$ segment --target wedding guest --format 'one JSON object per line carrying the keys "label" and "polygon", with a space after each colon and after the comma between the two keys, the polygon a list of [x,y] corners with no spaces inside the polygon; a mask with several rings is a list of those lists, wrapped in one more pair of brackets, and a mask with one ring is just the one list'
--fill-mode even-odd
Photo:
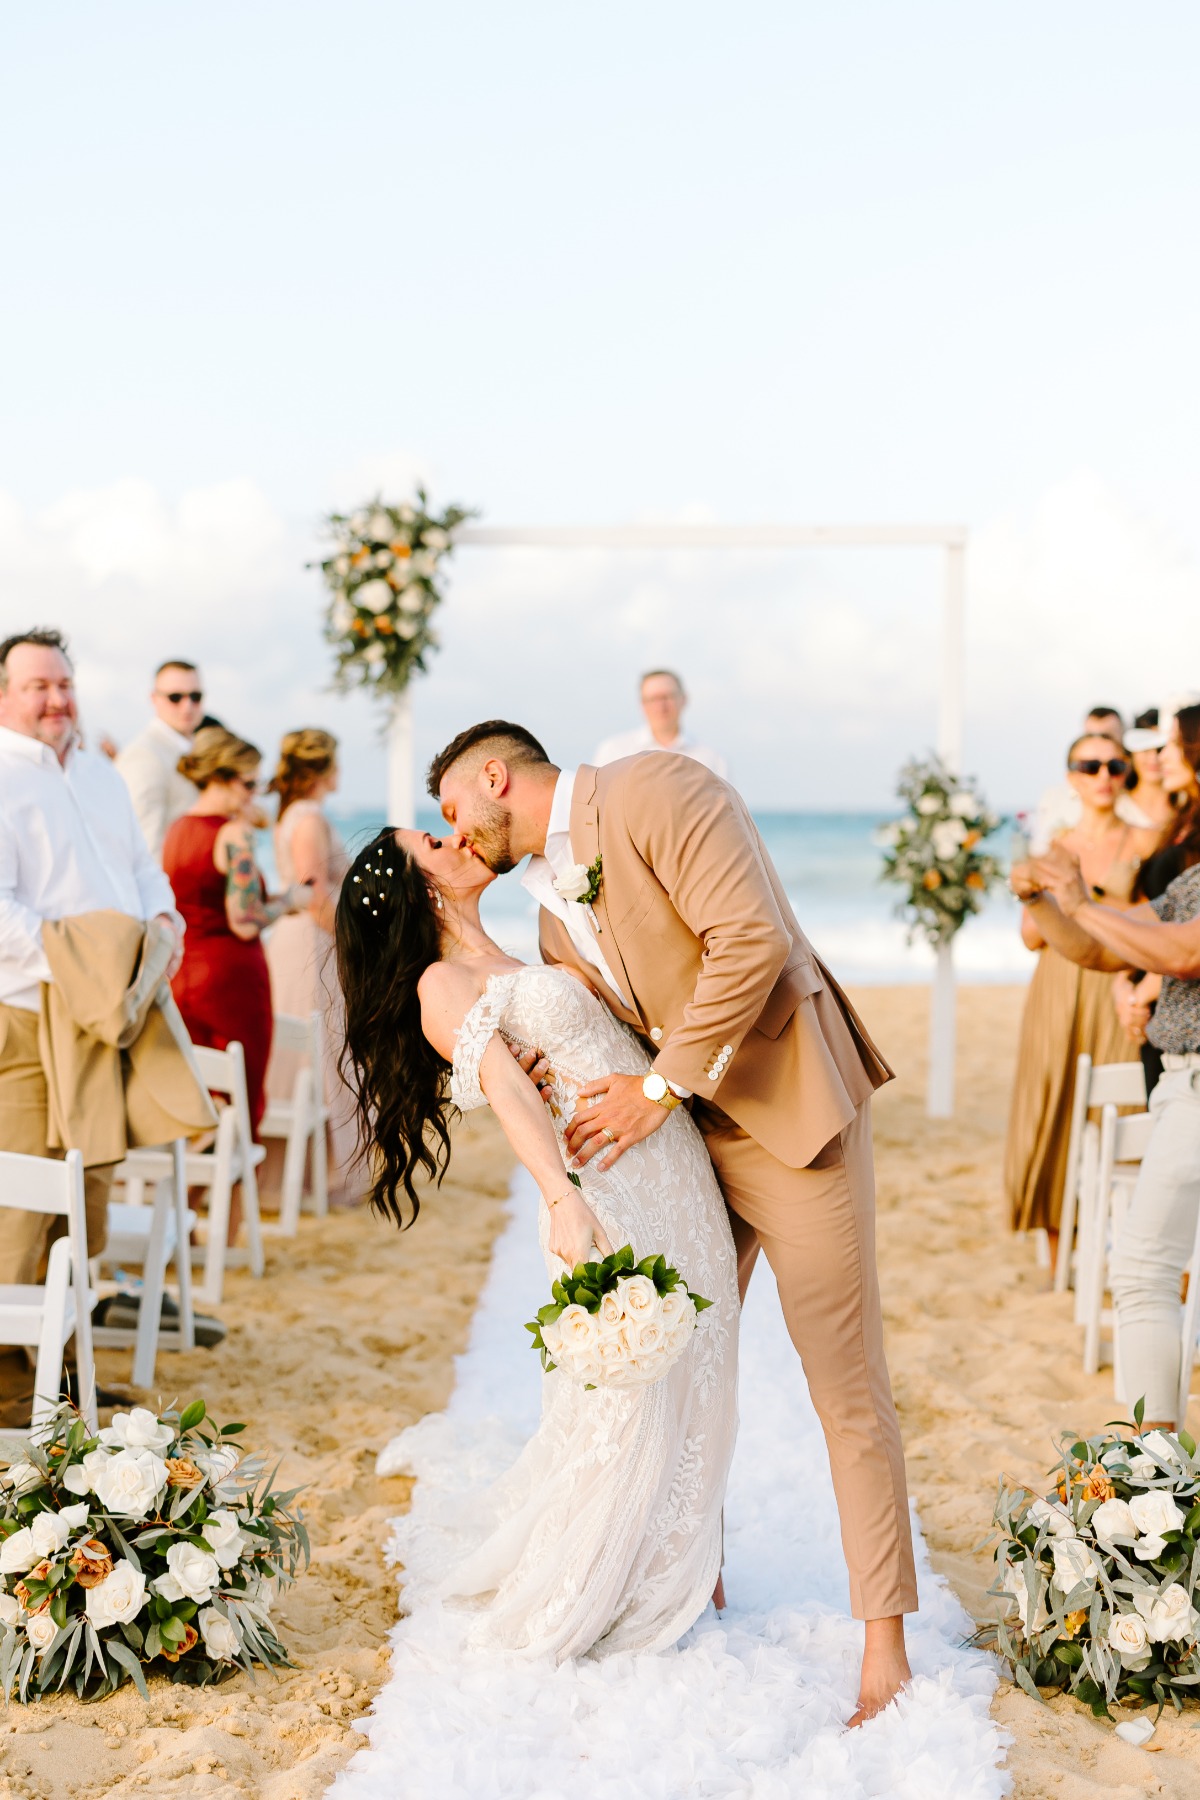
{"label": "wedding guest", "polygon": [[658,669],[643,674],[640,684],[640,700],[646,724],[629,732],[605,739],[598,748],[592,760],[598,767],[639,753],[662,751],[685,755],[699,762],[723,779],[727,776],[727,764],[720,754],[696,741],[683,729],[682,720],[688,699],[680,677],[671,671]]}
{"label": "wedding guest", "polygon": [[243,1046],[252,1127],[256,1132],[265,1109],[265,1075],[270,1052],[273,1016],[270,980],[261,935],[276,919],[307,906],[310,896],[307,887],[293,887],[270,899],[255,860],[253,816],[259,784],[260,753],[255,746],[218,726],[198,731],[190,751],[179,760],[179,770],[199,793],[189,810],[168,828],[162,862],[187,927],[186,953],[171,986],[193,1042],[221,1050],[234,1040]]}
{"label": "wedding guest", "polygon": [[116,766],[128,785],[143,833],[153,855],[161,860],[164,839],[169,825],[190,807],[195,796],[192,786],[178,771],[179,758],[189,751],[203,714],[203,686],[197,665],[184,659],[169,659],[157,668],[150,697],[155,717],[116,757]]}
{"label": "wedding guest", "polygon": [[[156,920],[176,938],[170,973],[182,954],[183,925],[167,879],[147,850],[126,786],[106,757],[79,747],[74,674],[65,639],[55,630],[30,630],[0,642],[0,998],[0,1150],[35,1156],[50,1156],[48,1083],[38,1045],[43,986],[53,980],[41,937],[44,923],[107,910],[143,921]],[[0,1208],[0,1285],[34,1281],[51,1221],[36,1214]],[[0,1420],[10,1425],[28,1425],[33,1382],[22,1351],[0,1351]],[[88,1245],[94,1255],[104,1247],[112,1164],[88,1167],[85,1180]]]}
{"label": "wedding guest", "polygon": [[1153,1130],[1113,1252],[1111,1275],[1123,1401],[1129,1414],[1139,1398],[1144,1402],[1144,1427],[1174,1430],[1185,1422],[1179,1415],[1179,1395],[1191,1368],[1181,1369],[1181,1285],[1195,1244],[1200,1203],[1200,897],[1200,863],[1178,875],[1159,898],[1132,911],[1114,909],[1092,893],[1072,858],[1056,845],[1044,858],[1014,868],[1011,881],[1047,942],[1088,971],[1113,971],[1138,965],[1163,977],[1161,994],[1148,1034],[1163,1055],[1164,1072],[1150,1100]]}
{"label": "wedding guest", "polygon": [[1176,809],[1174,799],[1163,779],[1162,750],[1168,732],[1159,730],[1160,708],[1153,707],[1137,715],[1132,728],[1125,734],[1125,747],[1131,758],[1132,770],[1127,782],[1129,797],[1126,815],[1130,823],[1162,830],[1174,822]]}
{"label": "wedding guest", "polygon": [[[1174,805],[1173,819],[1157,849],[1141,866],[1135,892],[1138,900],[1155,901],[1165,893],[1172,880],[1200,859],[1200,704],[1182,707],[1169,722],[1165,737],[1158,727],[1152,732],[1161,745],[1162,782]],[[1163,1073],[1162,1054],[1146,1035],[1161,991],[1162,976],[1140,970],[1121,971],[1113,977],[1114,1005],[1127,1036],[1140,1052],[1149,1096]]]}
{"label": "wedding guest", "polygon": [[[1022,914],[1022,941],[1039,956],[1024,1008],[1006,1144],[1004,1178],[1013,1230],[1047,1229],[1053,1246],[1058,1235],[1077,1057],[1086,1051],[1096,1065],[1129,1059],[1127,1045],[1113,1007],[1110,980],[1059,955],[1047,943],[1028,907]],[[1139,863],[1156,848],[1158,833],[1133,828],[1118,817],[1115,805],[1131,765],[1108,735],[1084,735],[1071,744],[1067,759],[1068,780],[1079,801],[1079,823],[1055,838],[1065,851],[1078,858],[1091,890],[1111,903],[1130,904]]]}
{"label": "wedding guest", "polygon": [[[1068,781],[1060,781],[1043,791],[1034,812],[1030,832],[1031,847],[1035,855],[1047,848],[1059,834],[1076,826],[1080,818],[1079,796]],[[1104,704],[1089,709],[1080,726],[1083,734],[1108,736],[1123,746],[1124,730],[1122,715],[1115,709]]]}
{"label": "wedding guest", "polygon": [[[343,1002],[334,964],[333,937],[336,903],[349,864],[344,847],[323,806],[338,786],[337,738],[322,729],[306,728],[288,733],[282,740],[277,767],[267,790],[279,796],[279,813],[273,836],[276,865],[281,883],[304,885],[310,898],[304,910],[280,920],[265,938],[275,1012],[307,1019],[314,1010],[323,1014],[325,1066],[320,1075],[329,1112],[328,1147],[331,1198],[344,1198],[348,1172],[355,1158],[356,1134],[348,1093],[336,1070],[343,1039]],[[290,1099],[297,1071],[294,1056],[276,1047],[267,1072],[267,1094],[272,1099]]]}

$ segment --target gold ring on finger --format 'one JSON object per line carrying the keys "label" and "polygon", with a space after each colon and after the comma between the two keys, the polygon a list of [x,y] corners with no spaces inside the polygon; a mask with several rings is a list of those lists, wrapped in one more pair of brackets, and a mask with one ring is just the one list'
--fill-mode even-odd
{"label": "gold ring on finger", "polygon": [[601,1135],[607,1139],[610,1144],[617,1142],[617,1135],[608,1127],[606,1126],[601,1129]]}

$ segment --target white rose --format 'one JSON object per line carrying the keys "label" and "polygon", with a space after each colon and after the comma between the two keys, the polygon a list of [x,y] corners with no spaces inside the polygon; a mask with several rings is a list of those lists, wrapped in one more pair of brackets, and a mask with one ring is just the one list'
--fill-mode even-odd
{"label": "white rose", "polygon": [[596,1319],[588,1310],[577,1304],[569,1304],[558,1317],[559,1340],[566,1354],[574,1355],[586,1352],[596,1343],[599,1335]]}
{"label": "white rose", "polygon": [[146,1518],[168,1482],[165,1462],[148,1449],[127,1449],[109,1456],[93,1477],[94,1491],[101,1504],[108,1512],[120,1517],[136,1520]]}
{"label": "white rose", "polygon": [[[395,631],[397,636],[406,640],[410,640],[416,636],[420,628],[418,620],[400,615],[395,621]],[[430,636],[430,642],[436,641]]]}
{"label": "white rose", "polygon": [[410,569],[412,577],[418,577],[427,579],[433,576],[436,570],[437,558],[433,553],[427,550],[417,550],[410,559]]}
{"label": "white rose", "polygon": [[193,1452],[193,1460],[204,1472],[212,1485],[218,1485],[232,1475],[241,1460],[241,1452],[232,1444],[224,1443],[209,1451],[201,1450],[198,1446]]}
{"label": "white rose", "polygon": [[932,816],[938,813],[942,807],[942,800],[934,794],[925,794],[915,802],[915,811],[922,816]]}
{"label": "white rose", "polygon": [[200,1602],[208,1601],[219,1580],[219,1566],[216,1556],[186,1542],[176,1542],[167,1552],[168,1571],[153,1583],[155,1591],[171,1602],[184,1598]]}
{"label": "white rose", "polygon": [[695,1329],[696,1322],[694,1311],[692,1316],[680,1320],[671,1327],[664,1340],[664,1349],[672,1362],[686,1349]]}
{"label": "white rose", "polygon": [[592,883],[588,867],[580,864],[570,864],[559,874],[554,877],[553,884],[556,892],[565,900],[574,902],[582,901]]}
{"label": "white rose", "polygon": [[414,617],[423,613],[427,605],[427,599],[422,589],[411,587],[407,587],[400,595],[398,603],[401,613]]}
{"label": "white rose", "polygon": [[1032,1524],[1039,1532],[1046,1526],[1052,1535],[1058,1537],[1072,1537],[1076,1534],[1074,1524],[1070,1515],[1060,1506],[1039,1498],[1032,1502],[1025,1515],[1024,1524]]}
{"label": "white rose", "polygon": [[635,1324],[658,1316],[659,1298],[655,1284],[649,1277],[638,1275],[625,1277],[620,1284],[622,1304],[627,1319]]}
{"label": "white rose", "polygon": [[1024,1574],[1024,1564],[1010,1564],[1006,1571],[1002,1586],[1015,1602],[1022,1626],[1028,1636],[1031,1631],[1040,1631],[1049,1620],[1050,1614],[1046,1607],[1044,1597],[1039,1600],[1036,1618],[1031,1627],[1029,1617],[1029,1596]]}
{"label": "white rose", "polygon": [[240,1559],[245,1545],[237,1517],[232,1511],[222,1509],[212,1511],[201,1527],[201,1534],[222,1569],[232,1569]]}
{"label": "white rose", "polygon": [[371,562],[372,566],[380,570],[387,570],[395,560],[391,549],[385,548],[374,553]]}
{"label": "white rose", "polygon": [[1134,1603],[1138,1613],[1145,1622],[1150,1639],[1155,1642],[1189,1639],[1194,1636],[1200,1616],[1192,1606],[1187,1592],[1179,1583],[1173,1583],[1160,1594],[1142,1593],[1135,1596]]}
{"label": "white rose", "polygon": [[355,616],[354,610],[345,599],[340,598],[335,601],[331,610],[331,622],[335,630],[344,633],[350,630]]}
{"label": "white rose", "polygon": [[20,1497],[46,1484],[46,1477],[36,1465],[26,1460],[21,1460],[10,1465],[3,1475],[3,1485],[12,1487],[15,1497]]}
{"label": "white rose", "polygon": [[383,645],[377,642],[373,642],[368,645],[364,654],[364,659],[369,666],[378,666],[384,662],[386,654]]}
{"label": "white rose", "polygon": [[168,1448],[176,1435],[171,1427],[160,1423],[156,1415],[146,1408],[135,1407],[128,1413],[118,1412],[114,1414],[111,1425],[99,1431],[100,1444],[111,1447],[129,1449],[148,1449],[159,1452]]}
{"label": "white rose", "polygon": [[414,508],[409,503],[403,503],[398,510],[398,517],[403,524],[410,525],[414,523],[417,516]]}
{"label": "white rose", "polygon": [[669,1328],[682,1321],[689,1321],[695,1318],[695,1308],[689,1294],[681,1289],[673,1289],[660,1298],[660,1316],[665,1326]]}
{"label": "white rose", "polygon": [[1139,1532],[1161,1538],[1166,1532],[1182,1529],[1186,1519],[1169,1494],[1159,1489],[1135,1495],[1129,1503],[1129,1510]]}
{"label": "white rose", "polygon": [[1142,1454],[1138,1454],[1129,1459],[1129,1465],[1131,1480],[1140,1484],[1152,1481],[1158,1478],[1162,1472],[1152,1456]]}
{"label": "white rose", "polygon": [[372,578],[359,586],[352,595],[355,604],[378,615],[387,611],[391,606],[393,595],[390,585],[382,579]]}
{"label": "white rose", "polygon": [[1090,1526],[1097,1540],[1108,1550],[1114,1550],[1116,1538],[1136,1539],[1138,1532],[1136,1522],[1128,1504],[1122,1500],[1113,1498],[1102,1503],[1091,1516]]}
{"label": "white rose", "polygon": [[97,1631],[115,1624],[132,1622],[144,1605],[146,1598],[146,1583],[144,1575],[127,1560],[123,1559],[114,1565],[112,1572],[98,1585],[85,1591],[85,1615]]}
{"label": "white rose", "polygon": [[366,521],[365,530],[360,534],[373,542],[385,542],[391,539],[394,529],[391,517],[380,508],[371,513]]}
{"label": "white rose", "polygon": [[597,1343],[594,1354],[598,1366],[603,1370],[605,1379],[609,1380],[613,1370],[620,1368],[628,1358],[628,1350],[623,1335],[602,1336]]}
{"label": "white rose", "polygon": [[964,790],[959,790],[950,797],[950,812],[954,817],[965,820],[972,818],[976,813],[978,802],[974,795]]}
{"label": "white rose", "polygon": [[897,846],[903,834],[901,825],[892,821],[877,828],[873,835],[875,844],[882,848],[893,848]]}
{"label": "white rose", "polygon": [[22,1614],[22,1610],[16,1597],[0,1591],[0,1624],[14,1628],[20,1621]]}
{"label": "white rose", "polygon": [[63,1485],[73,1494],[84,1495],[95,1492],[95,1480],[100,1470],[111,1460],[112,1452],[102,1448],[96,1448],[86,1453],[80,1462],[70,1465],[63,1475]]}
{"label": "white rose", "polygon": [[448,533],[441,528],[435,526],[425,527],[421,535],[423,543],[430,549],[436,551],[444,551],[448,546],[450,541]]}
{"label": "white rose", "polygon": [[29,1528],[40,1559],[54,1557],[65,1545],[71,1534],[71,1525],[60,1512],[43,1511],[34,1518]]}
{"label": "white rose", "polygon": [[360,510],[350,517],[349,523],[351,531],[361,539],[366,533],[371,515],[366,510]]}
{"label": "white rose", "polygon": [[25,1618],[25,1629],[28,1640],[34,1647],[39,1657],[44,1656],[58,1633],[58,1628],[49,1611],[34,1615],[30,1615]]}
{"label": "white rose", "polygon": [[595,1316],[599,1333],[602,1339],[615,1335],[621,1331],[625,1316],[618,1290],[611,1290],[602,1296],[598,1312]]}
{"label": "white rose", "polygon": [[206,1608],[199,1613],[197,1622],[203,1641],[206,1653],[214,1660],[234,1660],[240,1647],[237,1633],[230,1619],[213,1608]]}
{"label": "white rose", "polygon": [[31,1528],[22,1528],[5,1539],[0,1547],[0,1574],[27,1572],[43,1556],[37,1547]]}
{"label": "white rose", "polygon": [[651,1317],[644,1322],[631,1324],[629,1331],[630,1347],[635,1358],[640,1360],[659,1352],[664,1346],[666,1334],[659,1318]]}
{"label": "white rose", "polygon": [[341,554],[334,559],[332,566],[334,572],[339,578],[343,578],[350,572],[351,562],[349,555]]}
{"label": "white rose", "polygon": [[936,856],[942,861],[948,861],[953,859],[962,843],[966,833],[960,821],[953,819],[939,822],[932,827],[931,838]]}
{"label": "white rose", "polygon": [[561,1353],[561,1335],[558,1330],[557,1321],[552,1321],[542,1326],[542,1342],[552,1361],[557,1361]]}
{"label": "white rose", "polygon": [[1138,1669],[1146,1666],[1151,1659],[1150,1638],[1144,1621],[1136,1613],[1116,1614],[1111,1618],[1108,1629],[1108,1641],[1110,1648],[1116,1651],[1126,1668]]}
{"label": "white rose", "polygon": [[1098,1572],[1098,1566],[1091,1552],[1078,1538],[1055,1537],[1051,1545],[1054,1567],[1052,1585],[1066,1595],[1081,1583],[1093,1584]]}

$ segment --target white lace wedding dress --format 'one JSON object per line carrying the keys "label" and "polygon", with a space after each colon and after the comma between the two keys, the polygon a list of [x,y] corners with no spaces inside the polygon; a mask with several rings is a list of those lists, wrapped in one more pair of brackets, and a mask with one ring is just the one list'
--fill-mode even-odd
{"label": "white lace wedding dress", "polygon": [[[725,1208],[701,1136],[684,1108],[605,1173],[583,1170],[583,1191],[615,1249],[629,1242],[638,1257],[661,1252],[694,1290],[715,1303],[702,1314],[688,1349],[661,1381],[637,1390],[583,1389],[558,1370],[543,1377],[541,1424],[507,1475],[486,1490],[463,1495],[433,1518],[418,1511],[397,1521],[390,1551],[405,1566],[404,1599],[411,1611],[431,1599],[471,1610],[467,1640],[473,1646],[555,1658],[661,1649],[675,1643],[700,1615],[711,1595],[721,1563],[721,1512],[736,1430],[737,1295],[735,1257]],[[529,967],[496,975],[463,1021],[454,1058],[451,1096],[463,1111],[486,1103],[477,1079],[482,1055],[496,1031],[509,1043],[538,1047],[551,1063],[553,1120],[559,1139],[575,1113],[577,1088],[609,1072],[643,1073],[650,1061],[637,1038],[573,977],[559,968]],[[540,1234],[549,1279],[562,1268],[547,1252],[548,1212],[540,1207]],[[524,1317],[513,1315],[512,1332],[521,1335]]]}

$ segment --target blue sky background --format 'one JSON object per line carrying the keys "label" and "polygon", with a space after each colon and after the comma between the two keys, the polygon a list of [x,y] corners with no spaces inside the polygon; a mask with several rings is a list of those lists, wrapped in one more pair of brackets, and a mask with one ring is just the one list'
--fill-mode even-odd
{"label": "blue sky background", "polygon": [[[0,581],[5,626],[52,618],[73,630],[90,720],[122,738],[139,726],[147,665],[181,649],[204,659],[213,706],[269,749],[286,726],[323,720],[344,735],[349,796],[374,799],[383,775],[369,707],[329,697],[311,558],[321,511],[383,487],[398,498],[417,475],[498,523],[690,518],[819,522],[960,520],[972,526],[969,759],[1002,805],[1024,800],[1050,776],[1081,709],[1096,696],[1134,707],[1200,679],[1196,319],[1199,19],[1193,7],[876,5],[534,4],[123,4],[28,9],[6,21]],[[687,673],[697,729],[726,748],[745,792],[759,804],[875,804],[887,797],[895,765],[932,737],[940,571],[931,555],[625,556],[461,553],[444,617],[445,649],[417,698],[423,752],[476,715],[509,710],[543,731],[566,760],[632,719],[638,668],[666,659]]]}

